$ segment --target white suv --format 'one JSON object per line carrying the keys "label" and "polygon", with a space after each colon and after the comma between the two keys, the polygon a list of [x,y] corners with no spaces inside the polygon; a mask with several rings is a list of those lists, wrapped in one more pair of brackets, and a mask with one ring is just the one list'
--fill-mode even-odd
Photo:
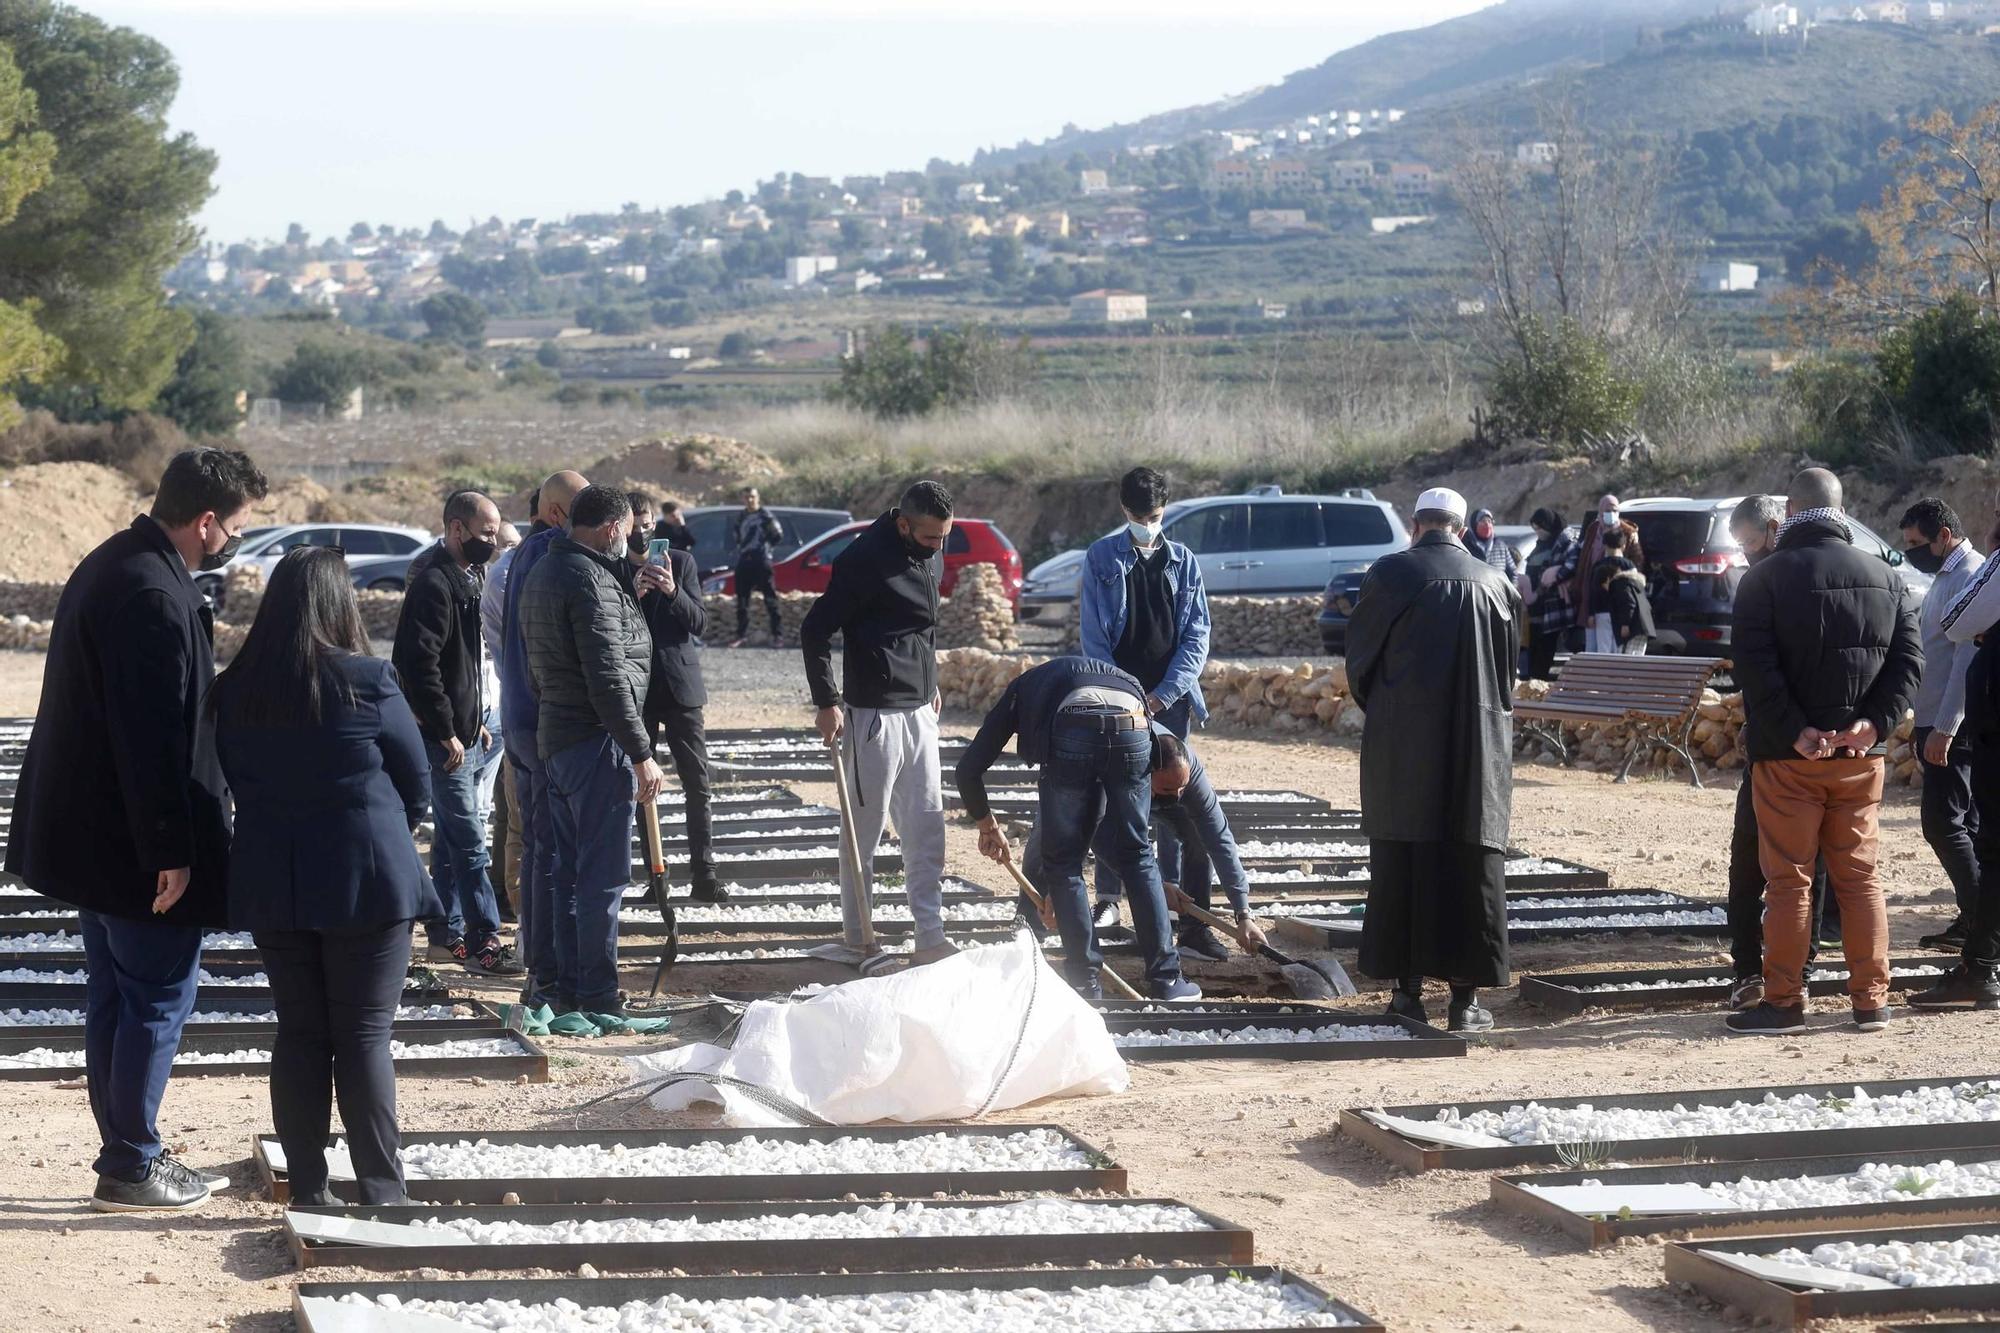
{"label": "white suv", "polygon": [[[1356,488],[1336,495],[1287,495],[1273,485],[1242,494],[1177,500],[1165,508],[1165,535],[1185,545],[1198,560],[1209,595],[1253,595],[1320,594],[1335,574],[1365,568],[1379,557],[1408,547],[1408,536],[1394,507]],[[1025,580],[1021,603],[1023,619],[1058,620],[1066,617],[1076,595],[1085,552],[1074,549],[1037,566]]]}
{"label": "white suv", "polygon": [[351,560],[388,556],[407,556],[417,553],[436,538],[421,528],[384,525],[340,523],[271,526],[249,529],[235,558],[220,570],[198,573],[195,584],[212,606],[218,602],[227,570],[242,565],[257,565],[267,576],[288,551],[301,546],[341,547]]}

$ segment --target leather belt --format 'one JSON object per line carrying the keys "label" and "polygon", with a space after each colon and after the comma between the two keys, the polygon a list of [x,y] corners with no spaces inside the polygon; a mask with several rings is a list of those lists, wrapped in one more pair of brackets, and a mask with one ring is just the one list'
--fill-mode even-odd
{"label": "leather belt", "polygon": [[1107,733],[1118,733],[1145,730],[1150,726],[1150,719],[1142,712],[1105,713],[1083,710],[1059,711],[1057,716],[1060,725]]}

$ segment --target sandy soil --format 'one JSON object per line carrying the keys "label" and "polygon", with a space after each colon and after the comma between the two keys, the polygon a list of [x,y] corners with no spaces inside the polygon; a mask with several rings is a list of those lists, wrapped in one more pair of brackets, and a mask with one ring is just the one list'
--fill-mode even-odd
{"label": "sandy soil", "polygon": [[[1987,1016],[1910,1017],[1879,1037],[1839,1030],[1844,1001],[1821,1001],[1813,1029],[1794,1042],[1729,1042],[1714,1011],[1587,1017],[1562,1023],[1496,993],[1499,1030],[1464,1060],[1314,1064],[1188,1062],[1134,1066],[1131,1092],[1118,1098],[1050,1103],[1006,1113],[1003,1120],[1059,1122],[1111,1151],[1130,1170],[1134,1191],[1180,1198],[1254,1229],[1260,1261],[1290,1264],[1401,1331],[1533,1329],[1537,1333],[1700,1333],[1744,1327],[1740,1319],[1664,1287],[1656,1244],[1584,1254],[1558,1235],[1502,1216],[1488,1204],[1485,1174],[1406,1176],[1332,1131],[1341,1107],[1401,1102],[1994,1072],[1997,1027]],[[270,1122],[264,1085],[249,1078],[177,1078],[163,1108],[162,1129],[195,1163],[230,1170],[238,1187],[201,1214],[173,1222],[98,1218],[82,1210],[94,1140],[85,1092],[1,1083],[0,1220],[0,1328],[282,1330],[294,1273],[278,1239],[273,1206],[254,1198],[246,1143]],[[1611,869],[1615,883],[1721,897],[1732,794],[1658,782],[1619,787],[1600,776],[1523,769],[1516,796],[1516,843]],[[555,1041],[555,1082],[541,1087],[409,1079],[401,1089],[403,1124],[412,1129],[550,1128],[665,1123],[649,1110],[574,1107],[621,1082],[616,1055],[648,1045]],[[1358,799],[1354,752],[1323,745],[1212,738],[1202,747],[1211,770],[1226,784],[1295,787],[1346,805]],[[1901,799],[1883,817],[1895,942],[1906,948],[1947,909],[1947,883],[1921,841],[1915,802]],[[789,667],[769,655],[714,655],[712,725],[735,726],[804,719]],[[1720,941],[1600,939],[1517,949],[1516,969],[1717,960]],[[672,984],[689,991],[839,979],[808,966],[678,968]],[[0,715],[32,712],[41,659],[0,653]],[[1213,991],[1265,991],[1264,974],[1239,962],[1194,971]],[[994,883],[963,826],[952,829],[952,870]],[[1379,991],[1350,1003],[1372,1011]],[[650,967],[626,977],[642,990]],[[1872,1323],[1828,1325],[1852,1333]]]}

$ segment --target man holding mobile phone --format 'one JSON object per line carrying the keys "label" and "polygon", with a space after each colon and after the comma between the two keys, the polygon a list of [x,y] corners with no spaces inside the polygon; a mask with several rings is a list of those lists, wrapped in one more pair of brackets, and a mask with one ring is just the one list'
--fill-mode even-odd
{"label": "man holding mobile phone", "polygon": [[[717,873],[712,843],[711,796],[706,749],[704,711],[706,694],[700,658],[706,617],[698,569],[691,551],[674,547],[669,536],[637,539],[630,549],[630,560],[648,573],[639,603],[652,635],[653,651],[644,718],[656,747],[664,739],[684,793],[692,895],[701,901],[721,901],[726,895]],[[635,514],[634,534],[653,532],[654,501],[647,493],[635,491],[627,496]]]}

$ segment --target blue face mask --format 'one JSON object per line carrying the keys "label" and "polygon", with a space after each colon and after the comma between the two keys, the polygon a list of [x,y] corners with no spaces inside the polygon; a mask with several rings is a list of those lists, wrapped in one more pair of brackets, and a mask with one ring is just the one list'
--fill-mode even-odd
{"label": "blue face mask", "polygon": [[1134,542],[1141,547],[1150,547],[1158,541],[1163,530],[1161,524],[1144,524],[1128,519],[1127,529]]}
{"label": "blue face mask", "polygon": [[1614,510],[1602,511],[1600,517],[1602,530],[1618,526],[1621,520],[1619,511]]}

